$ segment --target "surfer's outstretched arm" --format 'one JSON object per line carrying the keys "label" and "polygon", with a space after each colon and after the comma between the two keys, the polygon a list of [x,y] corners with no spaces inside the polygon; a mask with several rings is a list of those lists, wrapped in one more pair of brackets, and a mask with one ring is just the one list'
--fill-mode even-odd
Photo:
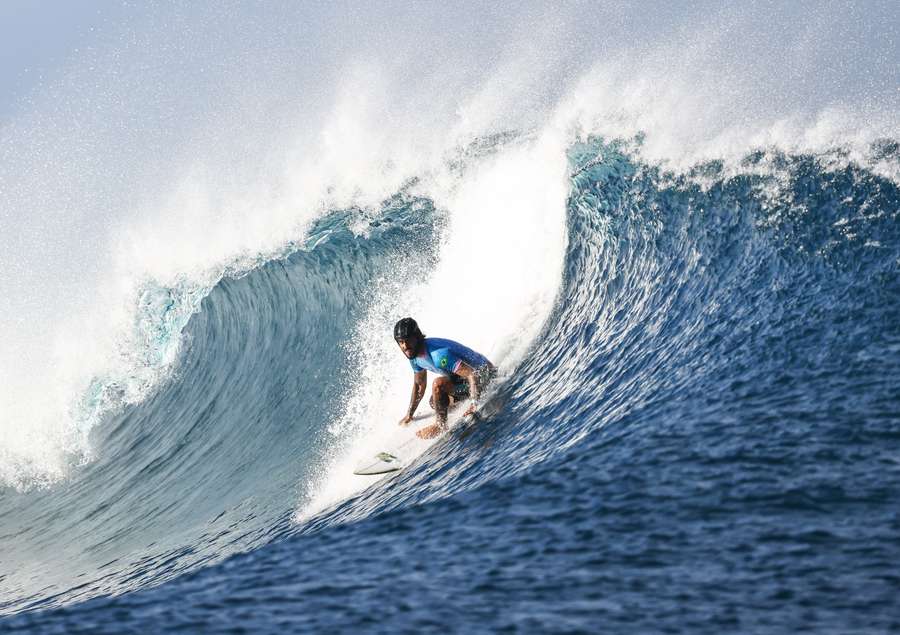
{"label": "surfer's outstretched arm", "polygon": [[416,409],[425,393],[427,381],[427,373],[424,369],[414,374],[414,382],[409,407],[406,416],[398,422],[402,425],[406,425],[411,422]]}

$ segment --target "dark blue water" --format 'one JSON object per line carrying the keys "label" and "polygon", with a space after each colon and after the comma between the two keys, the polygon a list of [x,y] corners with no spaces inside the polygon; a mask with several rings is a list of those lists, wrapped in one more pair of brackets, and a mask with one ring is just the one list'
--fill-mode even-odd
{"label": "dark blue water", "polygon": [[568,247],[556,305],[529,353],[492,395],[486,420],[456,428],[409,467],[303,522],[293,520],[317,460],[329,452],[325,422],[335,415],[348,384],[346,342],[369,305],[370,286],[385,275],[408,276],[420,265],[403,256],[414,246],[437,245],[443,237],[442,214],[431,202],[401,191],[368,219],[367,232],[351,231],[355,210],[334,211],[290,255],[215,286],[186,327],[187,344],[176,374],[148,400],[119,411],[94,432],[98,458],[50,490],[0,492],[0,628],[6,632],[285,632],[493,632],[880,633],[900,630],[900,264],[900,188],[871,167],[900,161],[896,142],[873,144],[868,162],[850,161],[839,150],[820,156],[751,152],[736,170],[714,162],[677,175],[645,163],[632,145],[594,139],[569,148]]}

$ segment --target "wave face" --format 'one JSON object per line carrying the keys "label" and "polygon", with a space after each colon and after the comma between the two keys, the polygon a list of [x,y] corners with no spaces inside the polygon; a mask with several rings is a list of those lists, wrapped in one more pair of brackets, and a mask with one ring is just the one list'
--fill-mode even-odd
{"label": "wave face", "polygon": [[[895,618],[900,421],[896,388],[900,379],[900,191],[896,183],[836,154],[750,153],[736,170],[714,161],[677,175],[641,161],[639,143],[594,138],[569,146],[568,241],[554,307],[534,342],[492,395],[488,420],[457,429],[396,476],[377,481],[296,523],[294,515],[315,497],[298,484],[344,477],[323,467],[346,439],[361,438],[330,425],[347,412],[341,396],[359,383],[358,324],[378,313],[375,291],[391,280],[411,281],[436,262],[449,227],[434,202],[401,191],[373,212],[349,210],[327,213],[292,254],[216,284],[186,327],[187,344],[176,373],[153,397],[116,415],[98,439],[98,458],[65,484],[40,492],[2,491],[4,549],[2,605],[8,630],[85,628],[111,632],[160,620],[168,627],[219,628],[237,620],[252,628],[371,629],[386,621],[407,628],[564,630],[688,628],[705,632],[759,628],[889,629]],[[900,161],[895,143],[871,147],[871,161]]]}
{"label": "wave face", "polygon": [[[406,266],[395,258],[415,237],[430,236],[434,219],[429,202],[397,196],[385,206],[364,239],[347,229],[358,210],[331,213],[313,227],[306,245],[283,259],[273,260],[244,277],[223,279],[206,297],[184,333],[187,343],[177,372],[165,388],[140,405],[126,409],[105,425],[95,460],[64,485],[42,491],[3,490],[4,534],[16,537],[15,548],[4,555],[3,610],[14,611],[30,606],[72,601],[100,593],[117,593],[174,576],[198,565],[265,542],[277,534],[294,499],[284,495],[309,477],[312,459],[339,400],[340,382],[335,381],[345,356],[342,345],[363,307],[372,276],[389,266],[400,276]],[[69,552],[65,564],[39,554]]]}

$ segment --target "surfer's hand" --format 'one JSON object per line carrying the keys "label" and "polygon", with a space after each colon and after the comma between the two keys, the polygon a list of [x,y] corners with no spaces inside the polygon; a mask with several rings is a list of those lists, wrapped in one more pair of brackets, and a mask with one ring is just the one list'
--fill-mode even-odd
{"label": "surfer's hand", "polygon": [[407,426],[412,420],[412,416],[408,415],[406,415],[399,421],[399,425],[403,426]]}
{"label": "surfer's hand", "polygon": [[463,417],[466,417],[473,416],[477,414],[477,407],[475,403],[474,402],[469,405],[469,406],[465,412],[464,411]]}

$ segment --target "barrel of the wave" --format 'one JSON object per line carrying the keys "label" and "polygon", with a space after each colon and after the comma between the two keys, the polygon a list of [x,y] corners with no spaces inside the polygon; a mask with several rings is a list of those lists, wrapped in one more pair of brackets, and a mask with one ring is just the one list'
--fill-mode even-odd
{"label": "barrel of the wave", "polygon": [[[406,434],[390,441],[397,446],[383,449],[361,460],[354,470],[354,474],[366,476],[385,474],[401,470],[416,456],[422,453],[432,440],[461,424],[469,424],[479,420],[480,399],[497,375],[497,368],[483,355],[455,341],[441,338],[426,338],[413,317],[399,319],[394,328],[394,338],[403,354],[408,359],[414,375],[412,398],[406,416],[399,422],[404,426],[421,417],[415,417],[415,411],[426,390],[427,372],[437,375],[433,382],[430,403],[435,413],[435,422],[418,430],[412,439]],[[461,407],[467,399],[471,400],[464,412]]]}

